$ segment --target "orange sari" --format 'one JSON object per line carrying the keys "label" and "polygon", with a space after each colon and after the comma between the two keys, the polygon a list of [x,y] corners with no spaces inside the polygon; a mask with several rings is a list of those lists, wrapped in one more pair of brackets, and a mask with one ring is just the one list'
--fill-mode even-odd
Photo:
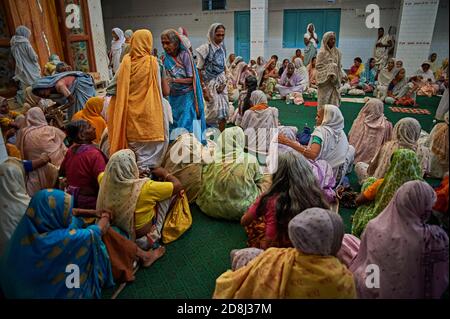
{"label": "orange sari", "polygon": [[101,114],[103,108],[104,102],[104,98],[100,97],[93,97],[88,100],[85,105],[84,109],[76,113],[72,118],[72,120],[85,120],[89,122],[96,130],[96,138],[94,142],[95,144],[99,144],[104,130],[106,127],[106,123]]}

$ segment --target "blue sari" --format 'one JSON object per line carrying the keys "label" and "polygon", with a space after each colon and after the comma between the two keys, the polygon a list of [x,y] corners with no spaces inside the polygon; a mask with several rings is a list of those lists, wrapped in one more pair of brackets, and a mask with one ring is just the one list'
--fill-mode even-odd
{"label": "blue sari", "polygon": [[[100,228],[96,225],[82,228],[82,220],[72,216],[73,201],[71,196],[59,190],[42,190],[33,197],[25,214],[15,231],[0,261],[0,282],[1,288],[6,298],[35,299],[39,298],[52,299],[56,298],[61,299],[100,298],[103,285],[108,287],[114,285],[109,257],[105,246],[102,241]],[[76,265],[79,269],[79,288],[68,288],[66,282],[73,283],[70,277],[74,272],[65,268],[69,265]]]}
{"label": "blue sari", "polygon": [[[39,89],[44,89],[51,88],[55,87],[56,83],[63,78],[67,76],[72,76],[77,77],[73,84],[69,89],[71,93],[75,99],[75,105],[68,110],[68,117],[71,121],[72,116],[79,111],[83,109],[88,99],[92,97],[96,96],[95,84],[91,76],[85,73],[77,71],[71,71],[67,72],[58,73],[54,75],[41,78],[36,81],[32,86],[32,90]],[[66,103],[67,99],[63,98],[61,103]]]}
{"label": "blue sari", "polygon": [[362,72],[360,76],[360,80],[359,85],[364,86],[362,85],[366,84],[370,86],[375,87],[376,76],[377,72],[376,67],[375,67],[371,69],[370,70],[369,61],[365,64],[364,69],[364,71]]}
{"label": "blue sari", "polygon": [[171,93],[169,97],[169,101],[172,108],[173,119],[173,123],[170,127],[170,140],[173,141],[177,139],[179,135],[187,132],[192,133],[202,144],[206,145],[206,137],[205,133],[206,127],[206,123],[204,111],[204,102],[201,84],[197,68],[190,52],[184,45],[180,38],[180,53],[176,59],[165,52],[163,59],[164,67],[171,77],[175,79],[183,79],[188,77],[185,66],[179,57],[181,56],[181,52],[188,55],[193,74],[193,84],[186,84],[171,83]]}

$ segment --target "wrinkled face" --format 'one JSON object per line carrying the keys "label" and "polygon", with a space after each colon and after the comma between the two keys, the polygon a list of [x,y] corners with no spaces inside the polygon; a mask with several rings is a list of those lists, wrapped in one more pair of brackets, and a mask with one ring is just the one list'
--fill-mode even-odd
{"label": "wrinkled face", "polygon": [[423,64],[422,67],[423,72],[427,72],[430,68],[431,67],[427,64]]}
{"label": "wrinkled face", "polygon": [[222,27],[218,27],[220,28],[217,28],[214,36],[214,41],[217,45],[221,44],[224,40],[225,35],[225,31]]}
{"label": "wrinkled face", "polygon": [[78,134],[78,139],[81,141],[91,142],[96,139],[96,131],[94,127],[93,127],[88,121],[85,126],[83,126],[82,130],[81,128]]}
{"label": "wrinkled face", "polygon": [[395,66],[394,61],[389,61],[387,65],[389,71],[391,71],[394,67]]}
{"label": "wrinkled face", "polygon": [[315,120],[316,118],[316,126],[320,126],[322,124],[324,115],[324,108],[320,108],[317,112],[316,116]]}
{"label": "wrinkled face", "polygon": [[292,63],[288,65],[287,69],[287,73],[290,77],[295,71],[295,67]]}
{"label": "wrinkled face", "polygon": [[397,61],[396,64],[396,68],[402,68],[403,66],[403,62],[401,61]]}
{"label": "wrinkled face", "polygon": [[383,28],[379,28],[378,31],[378,37],[380,37],[384,36],[384,29]]}
{"label": "wrinkled face", "polygon": [[336,39],[334,35],[332,36],[331,36],[327,43],[328,46],[331,50],[334,46],[335,48],[336,40]]}
{"label": "wrinkled face", "polygon": [[[163,48],[167,54],[172,56],[176,56],[178,51],[178,47],[176,43],[172,42],[171,41],[168,37],[167,35],[162,35],[161,38],[161,43]],[[154,52],[155,54],[155,51]]]}
{"label": "wrinkled face", "polygon": [[375,67],[375,61],[373,58],[371,61],[370,59],[369,65],[371,69]]}
{"label": "wrinkled face", "polygon": [[431,62],[435,62],[437,58],[437,54],[435,53],[433,53],[430,58]]}
{"label": "wrinkled face", "polygon": [[119,38],[115,32],[113,30],[112,35],[114,41],[120,40],[119,39]]}
{"label": "wrinkled face", "polygon": [[361,63],[360,61],[356,60],[354,60],[354,63],[356,67],[360,67]]}

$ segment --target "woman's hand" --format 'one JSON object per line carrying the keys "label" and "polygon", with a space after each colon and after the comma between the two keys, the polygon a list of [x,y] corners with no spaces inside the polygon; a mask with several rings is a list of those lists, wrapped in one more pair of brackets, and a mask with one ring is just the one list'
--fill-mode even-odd
{"label": "woman's hand", "polygon": [[282,134],[279,134],[278,139],[278,143],[288,146],[290,146],[292,143],[292,141]]}
{"label": "woman's hand", "polygon": [[162,180],[166,179],[167,176],[171,174],[165,169],[161,167],[160,167],[152,170],[152,174],[159,179]]}

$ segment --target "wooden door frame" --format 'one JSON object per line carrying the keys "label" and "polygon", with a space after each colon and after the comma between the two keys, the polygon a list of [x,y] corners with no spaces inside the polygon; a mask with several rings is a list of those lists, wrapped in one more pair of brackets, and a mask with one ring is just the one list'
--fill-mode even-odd
{"label": "wooden door frame", "polygon": [[95,57],[94,47],[92,39],[92,32],[90,20],[89,10],[87,0],[78,0],[81,5],[81,12],[83,15],[83,21],[84,25],[85,35],[70,35],[70,33],[67,29],[65,25],[66,12],[64,6],[64,0],[56,0],[56,6],[58,13],[59,11],[58,19],[59,27],[61,31],[61,41],[63,45],[63,49],[66,61],[70,65],[74,68],[74,61],[71,52],[71,43],[76,42],[87,41],[88,52],[87,52],[90,69],[89,72],[96,72],[97,68],[96,64]]}
{"label": "wooden door frame", "polygon": [[[15,33],[15,29],[11,14],[11,8],[8,1],[0,0],[0,6],[2,6],[5,13],[5,16],[9,32],[9,38],[11,38],[7,40],[5,39],[0,39],[0,47],[3,47],[10,48],[10,42],[12,37]],[[17,92],[17,88],[13,87],[10,88],[2,93],[5,97],[9,98],[15,96]]]}

